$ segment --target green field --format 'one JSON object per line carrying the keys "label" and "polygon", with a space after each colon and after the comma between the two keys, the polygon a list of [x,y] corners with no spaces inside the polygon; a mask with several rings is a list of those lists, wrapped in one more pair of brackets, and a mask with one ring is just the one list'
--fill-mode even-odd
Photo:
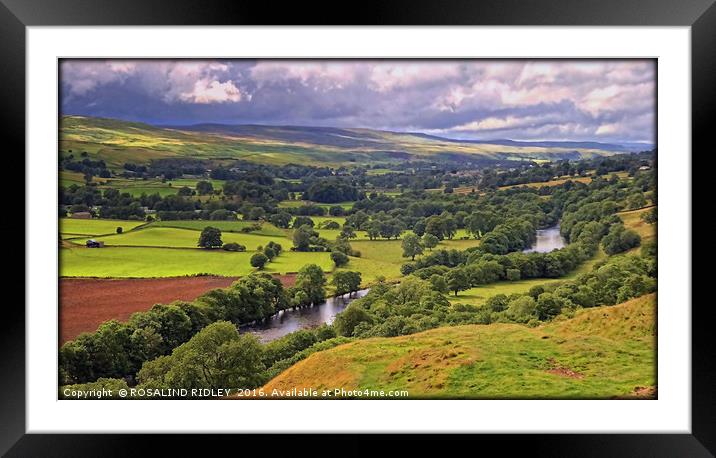
{"label": "green field", "polygon": [[[110,247],[97,249],[77,248],[60,248],[60,276],[67,277],[137,278],[182,276],[201,274],[210,274],[224,276],[244,276],[254,271],[249,262],[252,252],[229,252],[221,250],[183,249],[134,247]],[[269,263],[264,270],[270,273],[285,273],[298,271],[303,265],[311,263],[318,264],[327,272],[331,271],[333,265],[328,253],[303,253],[286,251]]]}
{"label": "green field", "polygon": [[[131,246],[185,248],[192,248],[199,249],[197,243],[200,235],[200,231],[167,227],[155,227],[113,235],[94,238],[100,241],[104,241],[106,246]],[[283,237],[274,237],[261,235],[230,232],[224,232],[221,237],[223,243],[238,243],[245,246],[249,251],[256,250],[258,246],[264,246],[272,241],[280,244],[286,249],[290,248],[290,241]]]}
{"label": "green field", "polygon": [[583,273],[590,272],[595,264],[607,256],[600,248],[598,253],[591,259],[584,263],[568,275],[558,278],[539,278],[516,281],[511,282],[505,281],[494,283],[473,288],[459,292],[458,296],[451,295],[447,296],[452,303],[460,303],[480,306],[484,304],[487,299],[498,294],[505,294],[505,295],[526,293],[534,286],[551,284],[573,279]]}
{"label": "green field", "polygon": [[651,294],[619,305],[578,311],[574,318],[553,321],[534,328],[513,324],[469,325],[439,328],[408,336],[364,339],[316,353],[292,366],[269,382],[263,389],[267,392],[307,387],[317,390],[343,388],[348,390],[357,389],[407,390],[411,398],[538,399],[593,399],[632,398],[645,389],[653,389],[656,384],[655,360],[656,354],[656,313],[655,295]]}
{"label": "green field", "polygon": [[[346,270],[359,270],[362,274],[364,283],[370,283],[375,281],[377,277],[382,276],[391,281],[398,280],[403,276],[400,272],[400,266],[408,262],[410,258],[403,257],[402,240],[353,240],[350,245],[362,254],[360,258],[351,257]],[[480,244],[478,240],[444,240],[434,249],[463,249]]]}
{"label": "green field", "polygon": [[[98,189],[116,189],[122,193],[128,193],[136,198],[144,194],[150,195],[159,193],[158,194],[163,197],[177,194],[180,188],[186,186],[192,189],[196,189],[196,183],[200,181],[210,181],[215,189],[222,189],[225,181],[207,178],[184,178],[166,181],[155,179],[132,179],[116,177],[112,178],[107,178],[93,177],[92,182],[97,184]],[[74,184],[80,186],[84,186],[85,182],[83,174],[76,172],[61,170],[59,176],[59,182],[60,186],[68,187]]]}
{"label": "green field", "polygon": [[[328,253],[301,253],[289,251],[292,245],[291,230],[283,230],[264,222],[261,230],[250,233],[241,233],[240,229],[254,223],[247,221],[157,221],[135,230],[129,230],[145,223],[137,222],[102,220],[80,220],[62,219],[68,224],[64,227],[77,231],[77,235],[69,236],[72,242],[81,245],[90,237],[105,242],[105,249],[85,249],[81,248],[63,249],[63,276],[109,276],[128,277],[188,275],[200,273],[211,273],[221,275],[244,275],[252,271],[249,265],[250,253],[227,253],[220,250],[206,251],[197,247],[200,230],[207,226],[218,227],[222,232],[222,241],[242,244],[252,251],[273,241],[282,245],[285,253],[270,264],[269,271],[275,269],[281,272],[295,272],[302,266],[297,261],[302,259],[308,264],[316,257],[327,272],[333,269]],[[401,240],[368,240],[366,231],[358,231],[358,238],[351,241],[353,248],[361,252],[361,257],[351,257],[348,265],[342,269],[361,271],[364,285],[372,284],[380,276],[392,282],[401,278],[400,267],[409,260],[402,256]],[[462,249],[479,244],[476,239],[463,240],[456,239],[442,241],[436,249]],[[334,241],[339,234],[340,230],[319,230],[320,235]],[[332,219],[342,225],[344,217],[318,217],[312,219],[317,223]],[[115,234],[116,226],[123,226],[123,234]],[[131,255],[138,257],[132,260]]]}
{"label": "green field", "polygon": [[90,236],[110,234],[116,233],[116,227],[122,227],[125,232],[147,223],[140,221],[112,220],[59,218],[59,231],[69,236]]}
{"label": "green field", "polygon": [[[219,228],[222,232],[240,232],[242,228],[247,227],[257,223],[254,221],[217,221],[195,220],[177,220],[175,221],[157,221],[152,223],[149,227],[168,227],[195,230],[200,231],[209,226]],[[261,235],[277,237],[285,237],[287,232],[268,223],[262,223],[261,229],[250,233],[252,235]]]}
{"label": "green field", "polygon": [[346,217],[340,216],[312,216],[311,219],[314,223],[316,227],[320,224],[330,221],[333,221],[337,223],[342,227],[346,221]]}

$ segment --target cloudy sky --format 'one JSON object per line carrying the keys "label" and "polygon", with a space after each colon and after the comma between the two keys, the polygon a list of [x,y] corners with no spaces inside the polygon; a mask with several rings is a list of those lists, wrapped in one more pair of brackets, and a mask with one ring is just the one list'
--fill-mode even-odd
{"label": "cloudy sky", "polygon": [[416,131],[455,138],[535,140],[591,140],[609,142],[655,142],[655,62],[648,60],[555,61],[537,60],[384,61],[226,60],[64,60],[61,64],[61,113],[115,118],[159,124],[192,124],[205,122],[377,128],[398,131]]}

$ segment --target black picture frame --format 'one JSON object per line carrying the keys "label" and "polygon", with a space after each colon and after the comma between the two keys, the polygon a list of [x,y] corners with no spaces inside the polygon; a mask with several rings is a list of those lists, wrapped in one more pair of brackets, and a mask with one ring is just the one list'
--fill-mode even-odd
{"label": "black picture frame", "polygon": [[[25,151],[25,33],[28,26],[207,25],[425,25],[457,26],[477,25],[614,26],[691,26],[692,51],[692,148],[707,151],[712,129],[710,121],[716,105],[716,7],[713,0],[465,0],[445,2],[418,0],[382,1],[366,0],[354,4],[334,2],[287,3],[216,0],[0,0],[0,28],[2,63],[0,74],[2,96],[1,125],[5,131],[5,151]],[[478,440],[483,451],[497,445],[503,453],[528,446],[531,455],[568,456],[708,456],[716,455],[715,348],[708,312],[710,304],[706,302],[692,308],[692,434],[593,434],[516,435],[508,438],[502,435],[483,435]],[[25,434],[25,312],[16,302],[6,301],[0,335],[3,356],[0,360],[0,451],[8,456],[113,456],[147,448],[143,443],[154,441],[156,437],[147,435],[69,435]],[[342,455],[364,455],[372,452],[372,447],[359,437],[332,436]],[[172,436],[171,443],[187,454],[197,450],[207,451],[207,442],[197,436]],[[301,447],[303,438],[259,438],[276,453]],[[402,455],[425,448],[430,437],[423,435],[399,441]],[[222,441],[233,440],[228,436],[221,436]],[[17,245],[7,249],[20,251]]]}

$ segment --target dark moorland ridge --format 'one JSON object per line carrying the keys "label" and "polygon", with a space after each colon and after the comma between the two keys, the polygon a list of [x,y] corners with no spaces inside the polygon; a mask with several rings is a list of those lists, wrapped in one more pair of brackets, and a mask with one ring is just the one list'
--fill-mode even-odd
{"label": "dark moorland ridge", "polygon": [[404,132],[388,131],[360,128],[344,128],[305,126],[205,123],[186,125],[156,125],[156,127],[188,131],[222,133],[244,136],[291,141],[309,141],[318,144],[347,147],[374,146],[376,141],[384,140],[385,134],[410,136],[440,142],[511,146],[522,147],[567,148],[596,149],[617,152],[638,152],[652,149],[654,145],[638,143],[604,143],[592,141],[519,141],[507,139],[492,139],[480,140],[449,138],[417,132]]}
{"label": "dark moorland ridge", "polygon": [[306,162],[335,166],[389,164],[414,160],[473,165],[508,161],[545,160],[577,160],[650,150],[652,145],[545,141],[524,142],[509,140],[472,140],[452,139],[419,133],[405,133],[357,128],[251,125],[201,124],[178,126],[159,126],[113,119],[76,116],[63,116],[60,121],[60,152],[68,154],[72,151],[83,151],[94,154],[96,159],[102,159],[111,167],[121,167],[128,157],[144,164],[156,159],[177,158],[228,160],[245,160],[250,162],[275,165]]}

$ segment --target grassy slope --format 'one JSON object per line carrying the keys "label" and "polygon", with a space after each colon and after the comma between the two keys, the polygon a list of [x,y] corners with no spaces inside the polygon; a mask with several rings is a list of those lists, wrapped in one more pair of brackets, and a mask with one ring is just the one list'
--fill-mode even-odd
{"label": "grassy slope", "polygon": [[[269,164],[310,163],[332,166],[360,163],[385,162],[404,160],[406,154],[414,158],[439,155],[478,156],[482,158],[524,158],[548,159],[558,154],[571,154],[575,148],[491,145],[453,142],[412,135],[361,129],[348,130],[358,143],[337,141],[336,135],[327,131],[314,136],[305,136],[309,129],[292,133],[282,132],[281,128],[273,128],[278,135],[273,135],[270,129],[265,129],[257,136],[219,132],[205,132],[158,128],[144,124],[109,119],[74,116],[64,116],[60,123],[60,152],[77,156],[82,152],[87,152],[90,158],[101,158],[112,168],[121,168],[125,162],[146,163],[153,159],[172,157],[182,157],[224,159],[241,159]],[[608,151],[582,148],[579,153],[586,158],[596,155],[611,155]]]}
{"label": "grassy slope", "polygon": [[642,237],[642,244],[656,239],[656,224],[648,224],[641,219],[641,215],[646,212],[651,210],[654,206],[640,209],[617,213],[623,221],[625,226],[626,227],[635,231]]}
{"label": "grassy slope", "polygon": [[656,318],[655,294],[651,294],[616,306],[582,310],[573,319],[551,322],[536,328],[512,324],[472,325],[440,328],[409,336],[360,340],[312,355],[283,372],[265,386],[266,391],[308,387],[316,389],[361,389],[408,390],[411,397],[488,398],[606,398],[631,396],[638,387],[656,386],[655,346]]}

